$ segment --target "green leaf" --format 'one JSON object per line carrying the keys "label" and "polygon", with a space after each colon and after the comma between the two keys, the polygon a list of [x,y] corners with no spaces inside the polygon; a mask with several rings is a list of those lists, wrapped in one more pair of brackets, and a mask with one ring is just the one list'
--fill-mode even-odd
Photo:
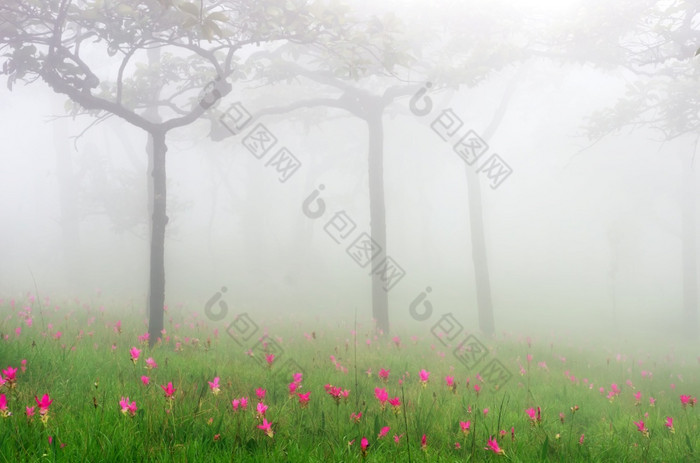
{"label": "green leaf", "polygon": [[690,453],[692,454],[694,452],[693,449],[691,441],[689,436],[686,432],[685,439],[686,437],[686,443]]}
{"label": "green leaf", "polygon": [[549,440],[548,436],[547,436],[544,441],[541,449],[541,453],[540,460],[545,460],[548,454]]}

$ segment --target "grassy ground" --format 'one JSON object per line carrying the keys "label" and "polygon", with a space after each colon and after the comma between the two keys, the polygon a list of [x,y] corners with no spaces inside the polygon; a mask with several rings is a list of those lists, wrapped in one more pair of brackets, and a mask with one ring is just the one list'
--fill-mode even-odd
{"label": "grassy ground", "polygon": [[[181,318],[168,314],[163,340],[151,349],[143,338],[145,326],[136,316],[118,316],[84,306],[39,308],[35,301],[0,302],[0,367],[3,378],[16,377],[0,386],[0,461],[147,461],[372,462],[555,461],[666,462],[700,461],[699,418],[694,399],[700,393],[699,362],[693,350],[671,352],[668,347],[653,344],[617,351],[590,340],[584,347],[569,346],[567,340],[504,335],[496,339],[470,339],[471,352],[453,351],[464,335],[446,345],[429,331],[382,338],[351,328],[302,326],[288,320],[267,326],[269,336],[258,342],[266,329],[252,330],[243,318],[235,325],[214,324],[197,312]],[[46,393],[52,401],[44,417],[37,402]],[[136,404],[135,415],[119,406],[127,397]],[[294,395],[289,392],[295,373],[303,373]],[[496,360],[506,369],[495,376],[489,365]],[[234,410],[232,400],[248,399],[247,407]],[[310,392],[308,404],[302,405],[298,394]],[[383,390],[398,406],[380,400]],[[175,390],[170,399],[163,388],[170,383]],[[390,370],[386,380],[378,376],[381,369]],[[420,371],[430,372],[427,382],[421,381]],[[132,348],[140,349],[137,360],[132,360]],[[158,365],[153,369],[146,364],[149,357]],[[268,407],[261,415],[257,403]],[[218,376],[218,392],[211,386]],[[453,377],[454,387],[448,385],[447,377]],[[684,406],[680,395],[690,396]]]}

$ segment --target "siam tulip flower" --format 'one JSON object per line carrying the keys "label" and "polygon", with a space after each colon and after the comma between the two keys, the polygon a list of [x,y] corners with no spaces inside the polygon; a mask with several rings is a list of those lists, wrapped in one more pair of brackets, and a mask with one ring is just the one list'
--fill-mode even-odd
{"label": "siam tulip flower", "polygon": [[303,393],[297,393],[299,402],[301,408],[305,408],[308,405],[311,391],[306,392],[302,394]]}
{"label": "siam tulip flower", "polygon": [[378,434],[378,439],[380,439],[387,435],[387,434],[390,430],[390,427],[388,426],[383,426]]}
{"label": "siam tulip flower", "polygon": [[530,419],[532,424],[534,424],[536,420],[536,412],[534,408],[530,408],[525,410],[526,414],[529,416]]}
{"label": "siam tulip flower", "polygon": [[260,402],[258,402],[256,409],[257,410],[257,414],[259,418],[264,417],[265,413],[268,408],[264,403]]}
{"label": "siam tulip flower", "polygon": [[654,407],[655,406],[655,402],[657,400],[653,397],[649,397],[649,402],[651,407]]}
{"label": "siam tulip flower", "polygon": [[246,409],[248,404],[248,398],[246,397],[242,397],[240,400],[240,405],[242,409]]}
{"label": "siam tulip flower", "polygon": [[293,382],[288,384],[289,391],[289,395],[290,397],[296,395],[296,391],[300,384]]}
{"label": "siam tulip flower", "polygon": [[469,420],[465,422],[464,421],[460,421],[459,423],[461,431],[464,433],[465,437],[470,433],[471,421]]}
{"label": "siam tulip flower", "polygon": [[393,408],[394,413],[396,414],[400,413],[401,409],[401,402],[398,396],[393,398],[388,400],[389,403]]}
{"label": "siam tulip flower", "polygon": [[149,369],[155,369],[157,368],[157,364],[153,358],[149,357],[150,358],[147,358],[145,362],[146,364],[146,368]]}
{"label": "siam tulip flower", "polygon": [[489,412],[489,408],[485,408],[484,407],[483,412],[484,417],[486,417]]}
{"label": "siam tulip flower", "polygon": [[382,411],[385,407],[386,403],[388,400],[388,395],[387,391],[383,388],[375,388],[375,396],[380,402]]}
{"label": "siam tulip flower", "polygon": [[274,361],[275,357],[275,355],[273,354],[266,354],[265,357],[268,367],[271,367]]}
{"label": "siam tulip flower", "polygon": [[457,450],[461,449],[461,444],[459,442],[455,442],[454,444],[455,450]]}
{"label": "siam tulip flower", "polygon": [[21,369],[22,373],[26,372],[27,359],[22,359],[21,362]]}
{"label": "siam tulip flower", "polygon": [[219,394],[220,390],[219,377],[215,377],[213,381],[208,382],[210,388],[212,392],[215,396]]}
{"label": "siam tulip flower", "polygon": [[13,389],[15,387],[16,379],[17,368],[14,368],[10,366],[9,365],[6,369],[2,370],[2,375],[4,375],[4,378],[3,383],[8,383],[10,389]]}
{"label": "siam tulip flower", "polygon": [[395,335],[392,339],[392,340],[396,346],[396,347],[400,349],[401,347],[401,342],[400,337],[396,336]]}
{"label": "siam tulip flower", "polygon": [[638,429],[643,435],[645,437],[649,437],[649,432],[647,427],[646,427],[644,422],[640,420],[639,422],[634,422],[635,425]]}
{"label": "siam tulip flower", "polygon": [[120,320],[116,322],[114,328],[115,333],[120,334],[121,334],[121,322]]}
{"label": "siam tulip flower", "polygon": [[641,395],[642,395],[641,391],[638,391],[634,393],[635,403],[635,405],[640,405],[641,401]]}
{"label": "siam tulip flower", "polygon": [[4,394],[0,394],[0,415],[6,418],[12,415],[8,408],[7,403],[6,395]]}
{"label": "siam tulip flower", "polygon": [[479,384],[475,384],[474,387],[475,392],[476,392],[478,398],[479,393],[481,389],[481,386]]}
{"label": "siam tulip flower", "polygon": [[380,368],[378,375],[379,377],[384,383],[388,382],[390,372],[391,371],[383,368]]}
{"label": "siam tulip flower", "polygon": [[144,386],[145,385],[149,385],[150,379],[148,376],[143,376],[142,375],[141,380]]}
{"label": "siam tulip flower", "polygon": [[681,403],[684,408],[687,406],[690,401],[691,396],[689,395],[680,395],[680,399]]}
{"label": "siam tulip flower", "polygon": [[136,415],[137,408],[135,400],[130,403],[130,401],[129,397],[126,398],[122,397],[119,403],[121,408],[121,412],[126,415],[128,412],[132,417]]}
{"label": "siam tulip flower", "polygon": [[367,454],[367,450],[369,445],[368,440],[365,436],[361,440],[361,452],[363,457],[365,457]]}
{"label": "siam tulip flower", "polygon": [[675,433],[675,430],[673,424],[673,418],[669,416],[667,416],[664,425],[668,428],[671,433]]}
{"label": "siam tulip flower", "polygon": [[452,376],[446,376],[445,378],[446,384],[449,390],[450,390],[454,393],[456,393],[456,386],[454,382],[454,377]]}
{"label": "siam tulip flower", "polygon": [[25,413],[27,417],[28,420],[32,420],[31,419],[35,414],[35,406],[31,406],[33,407],[25,407]]}
{"label": "siam tulip flower", "polygon": [[583,445],[584,439],[584,434],[581,434],[579,441],[579,444],[582,445]]}
{"label": "siam tulip flower", "polygon": [[403,435],[403,434],[399,435],[394,435],[393,437],[396,444],[399,444],[400,440]]}
{"label": "siam tulip flower", "polygon": [[513,425],[511,428],[511,439],[513,443],[515,440],[515,430]]}
{"label": "siam tulip flower", "polygon": [[7,382],[4,378],[3,380],[1,373],[0,375],[0,388]]}
{"label": "siam tulip flower", "polygon": [[240,405],[240,399],[233,399],[232,402],[232,407],[234,412],[237,411]]}
{"label": "siam tulip flower", "polygon": [[486,450],[490,450],[499,455],[505,455],[505,451],[499,447],[499,446],[496,440],[492,437],[490,437],[487,442],[487,447],[485,447]]}
{"label": "siam tulip flower", "polygon": [[302,382],[303,374],[300,372],[293,374],[293,382],[297,384],[299,384]]}
{"label": "siam tulip flower", "polygon": [[261,425],[258,425],[258,428],[264,431],[271,438],[272,438],[274,434],[272,428],[271,429],[272,423],[268,422],[264,417]]}
{"label": "siam tulip flower", "polygon": [[177,389],[176,390],[173,386],[171,381],[165,386],[161,385],[160,387],[162,388],[164,392],[167,399],[173,399],[173,396]]}
{"label": "siam tulip flower", "polygon": [[49,417],[48,413],[50,405],[53,401],[48,394],[44,394],[40,400],[35,395],[35,400],[39,408],[39,412],[41,417],[41,421],[45,424],[47,423]]}
{"label": "siam tulip flower", "polygon": [[419,373],[420,380],[424,388],[425,386],[426,388],[427,382],[428,382],[430,373],[424,369],[421,369]]}
{"label": "siam tulip flower", "polygon": [[423,434],[421,440],[421,449],[424,451],[428,450],[427,449],[427,438],[426,434]]}
{"label": "siam tulip flower", "polygon": [[133,363],[136,364],[139,358],[141,352],[142,351],[135,347],[132,347],[130,350],[130,357]]}
{"label": "siam tulip flower", "polygon": [[142,335],[138,336],[138,338],[137,338],[140,343],[144,344],[148,343],[150,336],[150,334],[149,333],[145,333]]}
{"label": "siam tulip flower", "polygon": [[563,424],[565,420],[565,416],[563,412],[559,414],[560,420],[561,423]]}
{"label": "siam tulip flower", "polygon": [[256,388],[256,396],[257,396],[259,400],[264,400],[264,399],[266,395],[266,390],[262,388],[258,388],[257,390]]}
{"label": "siam tulip flower", "polygon": [[359,422],[362,416],[362,412],[354,413],[354,412],[350,415],[350,419],[356,423],[360,423]]}

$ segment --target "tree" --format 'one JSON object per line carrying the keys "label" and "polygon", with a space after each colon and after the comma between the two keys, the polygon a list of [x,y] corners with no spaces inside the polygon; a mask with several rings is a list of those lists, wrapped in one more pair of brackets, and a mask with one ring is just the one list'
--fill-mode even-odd
{"label": "tree", "polygon": [[[695,148],[692,153],[686,153],[681,183],[681,256],[683,315],[683,329],[689,337],[698,338],[698,261],[696,217],[697,213],[696,199],[697,189],[694,171],[694,160],[700,135],[700,59],[696,50],[700,41],[700,3],[686,0],[643,0],[645,1],[616,4],[615,13],[623,18],[614,31],[611,26],[616,21],[605,21],[602,26],[579,28],[581,36],[563,42],[575,56],[577,44],[605,44],[604,48],[617,50],[613,53],[602,54],[608,58],[602,61],[592,48],[583,59],[601,67],[622,69],[629,82],[626,93],[613,105],[598,112],[592,116],[588,127],[591,138],[599,139],[624,128],[636,129],[649,128],[661,134],[663,141],[692,137]],[[600,14],[594,8],[590,17],[584,19],[591,23],[595,21],[593,14]],[[613,40],[619,46],[609,47]]]}
{"label": "tree", "polygon": [[[245,46],[282,41],[310,42],[321,36],[334,35],[338,21],[335,10],[318,2],[300,5],[281,0],[268,0],[261,2],[232,1],[198,2],[166,0],[128,1],[8,0],[0,3],[0,49],[4,56],[2,69],[10,89],[18,81],[32,83],[41,79],[56,92],[66,95],[73,103],[72,114],[88,114],[97,118],[95,124],[111,116],[116,116],[145,131],[150,138],[153,152],[151,173],[153,184],[149,285],[149,331],[151,344],[155,343],[162,331],[165,294],[165,232],[168,221],[166,210],[166,136],[171,130],[192,124],[212,105],[231,90],[228,78],[235,77],[237,53]],[[148,66],[144,65],[145,54],[154,49],[160,50],[161,60]],[[207,89],[201,98],[197,96],[208,83]],[[161,118],[156,115],[154,108],[162,111]],[[106,55],[109,66],[102,65]]]}
{"label": "tree", "polygon": [[[301,47],[293,44],[254,54],[249,60],[265,72],[257,76],[267,84],[299,81],[316,87],[310,97],[296,100],[287,105],[270,107],[257,112],[255,117],[317,107],[336,108],[362,120],[367,126],[367,150],[370,208],[370,239],[372,245],[388,254],[389,244],[387,234],[384,189],[384,117],[397,100],[411,97],[427,81],[431,82],[433,91],[456,90],[463,86],[476,86],[495,72],[523,57],[513,40],[518,34],[516,23],[506,9],[466,7],[445,0],[431,9],[436,17],[422,11],[407,24],[394,14],[369,15],[366,20],[357,23],[353,39],[328,53],[329,48]],[[473,263],[475,271],[477,302],[480,329],[489,335],[495,331],[479,182],[472,166],[466,166]],[[378,329],[385,333],[390,330],[389,305],[385,268],[380,263],[372,272],[372,314]],[[503,116],[503,109],[499,109],[487,132],[492,135]],[[490,36],[479,32],[486,24],[491,28]]]}

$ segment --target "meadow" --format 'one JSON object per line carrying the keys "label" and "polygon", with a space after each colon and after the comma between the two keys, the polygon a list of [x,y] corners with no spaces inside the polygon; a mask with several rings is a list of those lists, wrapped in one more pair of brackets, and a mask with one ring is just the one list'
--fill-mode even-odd
{"label": "meadow", "polygon": [[[700,462],[699,407],[695,400],[700,391],[700,358],[694,344],[669,345],[642,338],[637,343],[613,345],[593,338],[576,343],[560,334],[530,336],[504,333],[492,338],[473,335],[486,350],[471,369],[454,354],[460,339],[448,340],[430,331],[407,330],[380,337],[365,325],[276,319],[252,331],[227,323],[211,323],[200,310],[168,310],[162,339],[150,348],[142,315],[94,303],[38,301],[31,297],[0,300],[0,461],[97,461],[386,462],[542,461],[631,462]],[[511,373],[500,384],[490,379],[483,369],[495,358]]]}

